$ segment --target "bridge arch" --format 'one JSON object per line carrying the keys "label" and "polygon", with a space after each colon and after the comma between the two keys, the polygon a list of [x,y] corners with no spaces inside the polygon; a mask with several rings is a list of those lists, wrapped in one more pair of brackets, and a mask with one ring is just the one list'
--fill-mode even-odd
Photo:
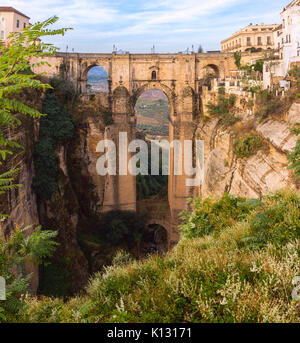
{"label": "bridge arch", "polygon": [[167,86],[157,81],[155,83],[154,79],[153,82],[149,82],[141,86],[135,91],[134,92],[131,98],[131,102],[133,107],[134,108],[140,96],[145,92],[151,90],[159,90],[163,92],[166,96],[168,99],[170,106],[170,116],[171,118],[175,116],[176,115],[175,106],[175,99],[176,97],[173,91]]}
{"label": "bridge arch", "polygon": [[93,62],[89,64],[87,63],[83,63],[84,67],[83,66],[81,74],[79,78],[80,89],[80,93],[88,93],[89,88],[88,85],[88,75],[91,71],[93,69],[97,67],[98,67],[100,72],[98,73],[102,73],[105,78],[102,79],[106,81],[107,85],[105,93],[109,93],[110,91],[110,79],[109,72],[108,68],[100,63],[94,62]]}
{"label": "bridge arch", "polygon": [[207,64],[204,68],[206,75],[210,75],[215,78],[219,78],[220,76],[220,69],[218,65],[214,64]]}
{"label": "bridge arch", "polygon": [[166,254],[170,247],[170,234],[169,229],[165,223],[158,220],[154,220],[145,224],[144,232],[141,244],[142,246],[142,254],[155,253]]}

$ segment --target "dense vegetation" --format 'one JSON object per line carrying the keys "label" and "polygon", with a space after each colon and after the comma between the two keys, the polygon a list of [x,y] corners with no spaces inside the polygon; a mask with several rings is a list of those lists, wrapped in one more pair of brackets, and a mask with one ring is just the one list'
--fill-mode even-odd
{"label": "dense vegetation", "polygon": [[230,126],[237,122],[239,118],[235,116],[235,107],[236,97],[233,95],[229,95],[229,96],[225,94],[225,89],[223,88],[219,88],[218,93],[218,95],[217,104],[212,104],[214,103],[210,102],[206,105],[208,110],[208,113],[212,115],[217,115],[220,119],[220,123],[225,126]]}
{"label": "dense vegetation", "polygon": [[[296,178],[300,178],[300,138],[298,138],[294,151],[288,156],[288,159],[290,164],[289,168],[294,170]],[[295,125],[292,131],[295,135],[299,136],[300,134],[300,123]]]}
{"label": "dense vegetation", "polygon": [[6,301],[1,301],[0,306],[0,323],[3,322],[13,320],[18,315],[22,314],[25,308],[25,303],[22,301],[21,296],[27,293],[32,275],[30,274],[26,276],[23,275],[25,268],[25,263],[40,264],[47,257],[53,253],[57,244],[52,239],[58,234],[54,231],[42,231],[40,227],[34,229],[33,231],[31,227],[22,228],[15,229],[6,239],[0,236],[0,274],[6,281]]}
{"label": "dense vegetation", "polygon": [[234,152],[238,159],[239,158],[248,158],[255,154],[260,150],[261,150],[265,148],[265,146],[264,142],[261,137],[255,134],[250,134],[250,133],[245,135],[245,136],[241,138],[237,138],[234,142]]}
{"label": "dense vegetation", "polygon": [[132,261],[126,256],[118,256],[118,263],[93,276],[86,290],[86,294],[74,297],[65,302],[61,299],[26,297],[27,312],[16,318],[21,321],[34,322],[223,322],[300,322],[299,303],[291,298],[293,287],[292,280],[299,274],[300,256],[300,197],[291,191],[283,191],[265,196],[258,200],[247,200],[227,195],[218,200],[208,199],[203,202],[199,200],[194,201],[192,212],[184,214],[183,237],[178,246],[164,257],[154,255],[143,261]]}
{"label": "dense vegetation", "polygon": [[[22,114],[38,119],[44,115],[26,103],[26,92],[44,91],[52,87],[48,84],[43,82],[38,74],[32,73],[33,58],[40,58],[40,63],[36,61],[37,66],[44,64],[41,58],[52,55],[57,49],[52,45],[42,42],[43,37],[66,33],[67,29],[58,29],[52,30],[48,27],[57,22],[58,17],[53,17],[48,20],[31,25],[19,32],[12,33],[8,38],[10,43],[8,48],[0,43],[0,164],[1,168],[0,183],[0,195],[22,185],[13,184],[13,177],[19,170],[12,169],[8,157],[12,158],[15,152],[21,149],[20,144],[13,138],[19,135],[11,135],[22,125]],[[6,300],[0,302],[0,322],[14,321],[16,317],[21,315],[25,309],[25,302],[21,297],[27,292],[32,275],[24,276],[26,268],[31,262],[31,268],[51,255],[55,249],[56,244],[53,240],[57,233],[53,231],[42,231],[40,227],[36,228],[30,226],[23,228],[15,227],[9,227],[6,232],[0,232],[0,276],[6,280]],[[10,215],[0,214],[1,221],[7,219]],[[1,173],[3,168],[5,172]]]}
{"label": "dense vegetation", "polygon": [[42,199],[48,200],[57,188],[58,168],[57,164],[56,149],[58,143],[64,143],[74,135],[74,126],[70,116],[66,109],[60,104],[56,95],[52,92],[48,92],[43,101],[43,112],[48,114],[40,120],[40,136],[35,145],[34,153],[35,177],[33,182],[33,186],[40,197]]}

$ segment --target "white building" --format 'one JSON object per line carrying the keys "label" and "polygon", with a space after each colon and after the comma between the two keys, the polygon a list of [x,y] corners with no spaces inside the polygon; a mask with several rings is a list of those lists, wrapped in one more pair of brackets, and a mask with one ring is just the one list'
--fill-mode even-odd
{"label": "white building", "polygon": [[284,70],[285,76],[290,68],[291,62],[300,62],[300,0],[294,0],[287,6],[283,9],[281,13],[282,25],[282,32],[280,36],[281,40],[281,46],[283,57]]}
{"label": "white building", "polygon": [[0,7],[0,40],[4,42],[4,44],[8,44],[7,39],[8,37],[11,32],[19,32],[30,24],[29,23],[30,18],[12,7]]}
{"label": "white building", "polygon": [[286,77],[290,68],[292,63],[300,63],[300,0],[293,0],[280,12],[282,23],[274,30],[273,34],[274,44],[276,51],[277,60],[269,61],[264,64],[264,87],[267,88],[271,86],[275,82]]}

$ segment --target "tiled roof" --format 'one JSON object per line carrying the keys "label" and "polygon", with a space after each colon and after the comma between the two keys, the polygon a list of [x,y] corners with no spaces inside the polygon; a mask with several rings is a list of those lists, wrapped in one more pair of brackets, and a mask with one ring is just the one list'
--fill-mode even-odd
{"label": "tiled roof", "polygon": [[12,7],[7,7],[3,6],[1,7],[0,8],[0,12],[13,12],[18,14],[29,19],[31,18],[29,17],[28,16],[24,14]]}

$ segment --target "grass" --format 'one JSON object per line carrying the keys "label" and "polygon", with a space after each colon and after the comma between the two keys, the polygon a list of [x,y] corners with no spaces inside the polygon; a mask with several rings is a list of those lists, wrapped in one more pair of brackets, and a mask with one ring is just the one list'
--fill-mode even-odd
{"label": "grass", "polygon": [[[299,301],[293,300],[291,295],[294,287],[292,281],[300,272],[300,196],[292,191],[282,191],[264,197],[249,207],[246,202],[239,211],[237,202],[233,202],[233,218],[231,215],[232,209],[228,208],[230,200],[211,200],[213,206],[217,206],[222,201],[219,221],[226,217],[226,213],[232,218],[208,234],[193,238],[182,238],[178,246],[164,257],[154,255],[143,261],[132,261],[119,255],[117,260],[122,261],[93,276],[90,281],[85,293],[71,298],[65,302],[61,299],[26,297],[27,313],[16,320],[28,322],[89,322],[96,323],[107,322],[111,323],[146,322],[154,323],[161,322],[232,323],[243,322],[300,322],[300,314]],[[238,211],[244,215],[239,216]]]}

